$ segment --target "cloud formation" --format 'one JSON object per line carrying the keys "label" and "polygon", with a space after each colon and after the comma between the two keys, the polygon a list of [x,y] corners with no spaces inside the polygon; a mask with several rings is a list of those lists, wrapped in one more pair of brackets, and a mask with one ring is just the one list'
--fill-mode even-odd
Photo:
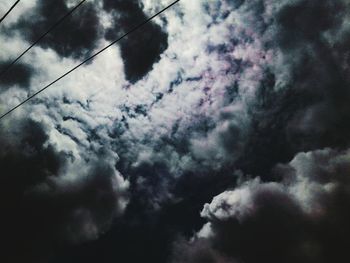
{"label": "cloud formation", "polygon": [[[84,59],[97,46],[96,43],[99,40],[101,27],[97,13],[97,7],[90,1],[84,3],[82,7],[77,9],[73,14],[68,17],[56,28],[38,43],[39,46],[45,49],[49,48],[53,50],[63,57],[71,57],[77,59]],[[18,34],[29,42],[32,43],[41,37],[46,31],[71,10],[75,6],[69,5],[68,1],[61,0],[57,1],[39,1],[13,24],[8,29],[8,34]]]}
{"label": "cloud formation", "polygon": [[3,89],[7,89],[14,86],[17,86],[21,88],[27,88],[29,84],[31,79],[35,73],[31,66],[27,64],[23,63],[19,63],[14,65],[10,73],[5,73],[5,70],[7,70],[9,66],[12,61],[4,61],[0,63],[0,72],[3,73],[1,78],[0,79],[1,88]]}
{"label": "cloud formation", "polygon": [[[235,262],[330,262],[345,254],[347,227],[347,205],[340,197],[348,198],[346,173],[348,164],[349,71],[349,5],[347,0],[324,1],[288,0],[196,0],[182,1],[139,31],[120,42],[16,111],[1,127],[0,140],[4,147],[1,152],[0,163],[6,173],[2,173],[0,179],[4,180],[2,208],[9,213],[4,218],[9,251],[24,251],[23,257],[33,253],[32,258],[46,258],[39,253],[68,244],[76,244],[63,258],[54,257],[53,262],[102,262],[98,255],[105,254],[105,261],[148,262]],[[86,3],[70,18],[28,53],[6,77],[0,79],[0,110],[4,112],[76,65],[77,61],[95,52],[132,27],[170,3],[164,0],[100,1],[91,0]],[[75,1],[52,1],[34,0],[25,2],[4,22],[1,33],[0,68],[13,59],[52,23],[75,5]],[[174,257],[169,259],[172,244],[178,235],[185,237],[175,244]],[[202,227],[204,221],[208,222],[190,243],[185,241]],[[249,174],[251,179],[235,183],[242,174]],[[33,246],[26,249],[26,242],[34,236]],[[87,245],[80,243],[95,240]],[[1,10],[7,6],[0,3]]]}
{"label": "cloud formation", "polygon": [[191,242],[181,242],[175,245],[175,254],[173,262],[233,262],[339,262],[347,255],[349,228],[349,180],[347,176],[350,167],[349,156],[349,151],[339,152],[329,149],[297,154],[289,164],[277,166],[275,172],[282,178],[282,182],[263,182],[258,178],[249,180],[240,185],[236,189],[226,191],[214,198],[211,203],[204,206],[201,214],[208,222]]}
{"label": "cloud formation", "polygon": [[[254,103],[250,106],[251,134],[235,167],[254,176],[262,175],[262,179],[251,179],[231,190],[226,191],[214,198],[210,204],[206,204],[201,214],[208,222],[191,241],[180,241],[175,244],[173,262],[326,262],[341,261],[346,255],[348,247],[346,238],[349,234],[348,217],[348,155],[348,127],[347,122],[349,111],[347,104],[349,83],[348,76],[349,67],[344,59],[349,51],[345,47],[348,40],[348,3],[344,1],[245,1],[238,4],[237,14],[263,43],[261,47],[272,52],[273,58],[267,66],[259,83]],[[277,163],[289,161],[295,155],[294,159],[287,165],[276,165]],[[301,151],[311,151],[306,153],[297,153]],[[320,150],[324,147],[333,147]]]}
{"label": "cloud formation", "polygon": [[349,146],[347,136],[349,127],[344,120],[348,118],[349,110],[346,102],[349,97],[349,66],[345,61],[349,50],[345,47],[349,40],[347,22],[349,18],[347,11],[349,7],[346,1],[283,1],[278,3],[274,1],[261,1],[265,6],[265,14],[269,12],[269,18],[263,36],[266,45],[275,49],[273,61],[259,89],[253,116],[253,126],[255,127],[246,151],[247,156],[242,161],[242,168],[248,173],[259,175],[268,176],[270,169],[278,162],[288,162],[297,152],[313,150],[326,147],[332,147],[345,149]]}
{"label": "cloud formation", "polygon": [[1,200],[0,205],[2,213],[1,222],[2,239],[5,245],[2,256],[3,262],[11,261],[18,262],[24,260],[31,262],[45,258],[50,251],[65,243],[77,243],[87,240],[95,239],[109,227],[115,216],[120,215],[127,203],[126,189],[128,185],[114,167],[115,161],[109,153],[102,149],[95,155],[76,157],[71,152],[58,151],[48,136],[43,125],[32,120],[20,119],[11,119],[10,123],[1,125],[0,137],[2,148],[0,156],[1,174]]}
{"label": "cloud formation", "polygon": [[[125,64],[125,71],[126,77],[130,82],[134,83],[143,78],[152,68],[153,64],[160,60],[160,55],[168,48],[167,35],[159,25],[152,21],[144,26],[142,28],[137,34],[130,34],[125,40],[120,43],[121,55]],[[142,5],[141,1],[123,1],[103,0],[103,8],[110,13],[113,19],[112,26],[107,28],[105,36],[107,40],[113,41],[144,21],[148,18],[142,9]]]}

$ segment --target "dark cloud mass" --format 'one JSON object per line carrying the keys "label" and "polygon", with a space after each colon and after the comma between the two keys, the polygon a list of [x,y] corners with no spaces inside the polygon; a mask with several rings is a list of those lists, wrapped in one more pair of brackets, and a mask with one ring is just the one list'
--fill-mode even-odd
{"label": "dark cloud mass", "polygon": [[[349,100],[349,66],[343,61],[349,49],[344,47],[349,40],[348,33],[343,29],[342,21],[348,17],[346,3],[342,1],[297,1],[282,7],[276,15],[276,23],[269,26],[276,29],[273,36],[267,43],[275,45],[283,57],[283,62],[276,65],[277,69],[268,72],[258,92],[256,112],[254,116],[255,135],[251,137],[251,142],[247,149],[249,158],[248,165],[243,159],[243,167],[249,173],[264,176],[278,162],[285,162],[291,159],[297,152],[326,147],[339,147],[345,150],[349,145],[348,135],[350,127],[347,121],[350,111],[347,101]],[[251,165],[252,160],[257,165]]]}
{"label": "dark cloud mass", "polygon": [[[50,48],[56,51],[60,56],[67,57],[72,57],[76,59],[80,59],[84,58],[93,51],[100,36],[100,30],[101,28],[97,14],[97,10],[92,3],[86,2],[71,15],[64,20],[58,27],[38,43],[38,45],[44,48]],[[12,33],[16,30],[22,36],[31,43],[35,41],[60,19],[70,11],[74,7],[68,7],[65,0],[57,0],[53,1],[39,1],[37,5],[19,19],[19,21],[8,30]],[[75,2],[78,4],[79,0]]]}
{"label": "dark cloud mass", "polygon": [[29,88],[30,81],[34,73],[35,73],[31,66],[27,64],[22,63],[18,63],[14,65],[11,67],[11,71],[8,70],[9,66],[12,61],[1,61],[0,64],[0,73],[2,73],[0,79],[0,83],[1,89],[6,89],[10,87],[18,85],[19,87],[27,89]]}
{"label": "dark cloud mass", "polygon": [[211,204],[205,205],[202,214],[209,222],[201,231],[196,239],[188,243],[182,241],[176,244],[174,262],[201,262],[197,259],[206,254],[205,259],[209,262],[222,262],[219,258],[227,258],[227,262],[340,262],[347,257],[350,228],[348,224],[349,216],[349,179],[347,175],[349,168],[348,152],[337,152],[327,149],[297,155],[288,165],[279,165],[274,171],[283,178],[282,183],[262,183],[257,179],[249,181],[231,191],[227,191],[214,198]]}
{"label": "dark cloud mass", "polygon": [[[152,69],[153,64],[159,60],[161,55],[166,49],[168,45],[167,35],[160,26],[152,22],[147,24],[135,34],[130,35],[124,40],[120,42],[120,44],[122,55],[125,65],[125,72],[127,79],[134,83],[139,80]],[[148,18],[141,8],[141,2],[133,0],[129,1],[114,0],[104,0],[103,3],[104,8],[109,12],[111,12],[114,19],[114,27],[107,29],[106,36],[107,40],[114,40],[144,21]]]}
{"label": "dark cloud mass", "polygon": [[[11,128],[2,125],[0,135],[1,146],[0,163],[1,168],[0,205],[2,213],[1,220],[2,262],[40,262],[50,255],[52,251],[66,243],[77,243],[87,240],[96,239],[100,233],[106,230],[115,216],[119,214],[122,209],[118,203],[123,198],[118,191],[118,182],[115,176],[113,168],[104,160],[104,152],[99,152],[101,158],[82,164],[86,167],[77,167],[80,171],[70,171],[69,166],[75,163],[72,156],[64,152],[57,152],[52,145],[47,145],[48,138],[42,125],[33,121],[21,120],[17,121],[13,119],[11,123]],[[87,166],[87,170],[83,177],[79,175]]]}

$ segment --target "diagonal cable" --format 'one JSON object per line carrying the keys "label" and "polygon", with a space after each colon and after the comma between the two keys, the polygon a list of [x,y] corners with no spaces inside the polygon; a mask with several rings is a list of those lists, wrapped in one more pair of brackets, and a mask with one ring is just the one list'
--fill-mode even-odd
{"label": "diagonal cable", "polygon": [[160,11],[136,26],[119,38],[115,40],[108,45],[79,64],[59,77],[43,88],[31,95],[26,99],[2,115],[0,116],[0,120],[1,120],[6,116],[29,101],[42,92],[50,87],[54,84],[68,75],[80,67],[100,54],[121,40],[130,34],[134,32],[143,26],[168,9],[180,1],[181,0],[177,0],[171,4]]}
{"label": "diagonal cable", "polygon": [[66,14],[61,18],[53,25],[40,37],[34,42],[13,61],[2,71],[0,73],[0,78],[7,73],[10,68],[19,60],[31,49],[47,35],[52,31],[60,24],[69,16],[81,6],[87,0],[83,0]]}
{"label": "diagonal cable", "polygon": [[12,6],[4,15],[0,20],[0,25],[3,21],[8,15],[15,7],[20,1],[21,0],[17,0]]}

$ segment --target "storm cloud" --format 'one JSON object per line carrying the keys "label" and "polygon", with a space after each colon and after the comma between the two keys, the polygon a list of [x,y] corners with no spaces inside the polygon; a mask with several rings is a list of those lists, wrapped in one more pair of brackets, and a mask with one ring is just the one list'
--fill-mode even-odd
{"label": "storm cloud", "polygon": [[[91,2],[83,3],[82,8],[77,9],[73,14],[68,17],[56,28],[37,44],[45,49],[50,48],[56,51],[60,56],[78,59],[84,58],[91,53],[95,47],[100,35],[101,26],[97,14],[97,10]],[[17,32],[29,42],[32,43],[38,39],[52,26],[60,19],[68,13],[74,7],[71,5],[66,5],[68,1],[62,0],[54,1],[40,1],[33,7],[27,11],[25,15],[21,17],[18,21],[9,27],[8,31],[11,35]]]}
{"label": "storm cloud", "polygon": [[[84,142],[80,136],[84,136],[83,131],[77,134],[71,132],[72,127],[76,127],[71,120],[65,120],[63,124],[52,128],[42,120],[34,120],[22,115],[19,119],[12,118],[1,126],[1,141],[2,149],[0,157],[2,186],[1,187],[1,201],[0,205],[3,215],[0,221],[3,235],[2,240],[6,243],[2,259],[6,262],[19,262],[24,260],[30,262],[47,262],[57,250],[68,245],[74,245],[97,239],[108,230],[116,218],[122,215],[129,199],[128,191],[129,183],[115,168],[119,157],[105,145],[93,143]],[[97,140],[98,135],[90,133]]]}
{"label": "storm cloud", "polygon": [[[242,168],[248,173],[265,176],[277,162],[285,162],[291,159],[297,152],[313,150],[325,147],[332,147],[345,149],[349,146],[347,136],[349,129],[347,120],[349,112],[348,104],[349,92],[349,68],[346,59],[349,49],[345,47],[348,40],[348,30],[345,22],[349,19],[347,14],[348,6],[345,1],[284,1],[287,3],[279,5],[266,2],[266,7],[277,9],[273,14],[274,22],[268,26],[265,35],[266,45],[274,47],[275,53],[274,61],[264,78],[259,89],[253,116],[254,133],[246,150],[247,156],[242,159]],[[255,165],[251,165],[254,161]]]}
{"label": "storm cloud", "polygon": [[[298,154],[289,164],[276,166],[275,171],[282,179],[280,183],[272,182],[263,182],[258,178],[249,180],[240,185],[236,189],[226,191],[214,198],[211,203],[204,206],[201,214],[208,222],[198,233],[193,240],[187,243],[183,241],[176,244],[174,252],[174,262],[200,262],[201,257],[210,262],[332,262],[338,262],[346,257],[348,248],[348,238],[350,229],[348,224],[349,216],[349,179],[347,175],[349,168],[349,151],[339,152],[328,149]],[[220,260],[225,257],[227,261]]]}
{"label": "storm cloud", "polygon": [[[349,232],[349,182],[347,175],[349,168],[349,48],[349,4],[347,0],[324,1],[288,0],[198,0],[180,2],[138,31],[124,39],[14,112],[0,126],[1,195],[2,199],[4,239],[8,240],[6,260],[10,262],[17,250],[15,261],[56,262],[174,262],[242,263],[265,262],[340,262],[346,255]],[[76,65],[77,61],[97,51],[170,3],[164,0],[92,1],[86,2],[68,19],[36,46],[9,72],[7,78],[0,78],[0,110],[4,112]],[[75,5],[75,1],[37,1],[24,2],[4,22],[1,33],[0,68],[13,59],[47,28]],[[5,4],[0,3],[1,10],[5,10]]]}
{"label": "storm cloud", "polygon": [[0,134],[2,149],[0,157],[1,170],[1,218],[2,240],[5,245],[2,257],[5,262],[25,260],[29,262],[45,259],[55,247],[67,243],[77,243],[87,240],[95,239],[110,226],[113,219],[123,211],[127,201],[126,189],[127,184],[113,167],[113,160],[102,148],[97,157],[92,156],[90,160],[76,159],[71,153],[56,150],[54,145],[50,143],[43,124],[24,119],[17,120],[11,119],[11,127],[2,124]]}
{"label": "storm cloud", "polygon": [[[158,24],[151,22],[143,27],[137,34],[128,36],[120,45],[121,49],[121,54],[125,64],[125,73],[128,80],[134,83],[139,80],[152,69],[153,64],[160,60],[160,55],[168,48],[167,35]],[[112,27],[106,29],[106,39],[113,41],[148,18],[142,9],[142,5],[141,1],[123,1],[103,0],[103,8],[110,13],[113,18]]]}
{"label": "storm cloud", "polygon": [[29,86],[31,78],[32,78],[35,72],[34,71],[30,65],[22,63],[15,64],[12,69],[10,74],[6,72],[9,67],[9,66],[12,61],[5,61],[0,63],[0,72],[1,73],[0,83],[2,86],[2,88],[6,88],[6,89],[17,85],[18,86],[22,88],[26,88]]}

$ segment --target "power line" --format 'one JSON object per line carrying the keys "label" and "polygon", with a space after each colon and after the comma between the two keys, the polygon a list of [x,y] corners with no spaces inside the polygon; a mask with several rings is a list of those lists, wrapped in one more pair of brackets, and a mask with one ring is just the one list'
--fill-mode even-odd
{"label": "power line", "polygon": [[86,1],[87,0],[83,0],[60,19],[53,25],[40,37],[34,42],[24,51],[23,51],[21,55],[19,56],[6,67],[0,74],[0,78],[5,74],[6,74],[11,67],[22,57],[39,42],[47,35],[52,31],[60,24]]}
{"label": "power line", "polygon": [[0,25],[2,22],[7,16],[15,7],[20,1],[21,0],[17,0],[13,5],[5,14],[0,20]]}
{"label": "power line", "polygon": [[177,0],[171,4],[157,13],[136,26],[119,38],[115,40],[108,45],[79,64],[46,86],[33,94],[13,108],[4,114],[0,116],[0,120],[1,120],[6,116],[36,96],[41,93],[45,90],[74,71],[83,65],[103,52],[124,38],[130,34],[134,32],[143,26],[168,9],[180,1],[181,0]]}

